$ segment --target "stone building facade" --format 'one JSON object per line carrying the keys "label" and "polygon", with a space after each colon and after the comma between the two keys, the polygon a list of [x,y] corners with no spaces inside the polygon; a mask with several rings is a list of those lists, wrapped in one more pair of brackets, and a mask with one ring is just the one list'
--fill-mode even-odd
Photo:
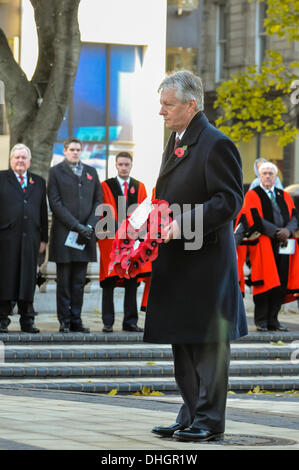
{"label": "stone building facade", "polygon": [[[173,53],[174,44],[182,57],[190,57],[188,65],[185,60],[177,61],[183,68],[196,69],[203,81],[205,92],[205,110],[209,120],[216,120],[218,111],[213,108],[213,104],[216,98],[216,89],[221,82],[229,78],[231,74],[243,70],[248,66],[255,64],[259,65],[263,61],[266,49],[272,49],[281,53],[286,64],[296,60],[299,56],[299,42],[289,42],[276,36],[269,37],[265,35],[263,23],[266,12],[266,2],[241,0],[180,0],[168,0],[167,42],[167,57]],[[260,156],[272,160],[278,165],[285,186],[294,183],[299,183],[299,140],[287,146],[283,149],[277,145],[277,138],[269,137],[261,140]],[[256,157],[256,138],[247,144],[240,143],[239,146],[243,162],[244,181],[247,186],[254,177],[253,164]],[[291,108],[291,103],[288,103],[290,109],[289,116],[298,127],[299,106]],[[193,56],[190,55],[190,48],[193,48]],[[167,61],[170,65],[175,62]]]}

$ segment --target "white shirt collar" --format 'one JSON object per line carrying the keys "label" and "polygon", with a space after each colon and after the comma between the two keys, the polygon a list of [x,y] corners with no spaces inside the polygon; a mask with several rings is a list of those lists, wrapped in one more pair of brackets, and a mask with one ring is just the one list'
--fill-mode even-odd
{"label": "white shirt collar", "polygon": [[275,195],[275,185],[273,185],[270,189],[266,189],[261,183],[260,185],[261,187],[268,195],[271,190]]}
{"label": "white shirt collar", "polygon": [[16,172],[14,170],[14,173],[18,180],[19,180],[19,177],[22,176],[23,176],[25,181],[27,180],[27,170],[21,175],[20,175]]}
{"label": "white shirt collar", "polygon": [[178,139],[182,140],[183,136],[186,131],[186,129],[182,131],[181,134],[178,134],[176,131],[176,138],[180,138]]}
{"label": "white shirt collar", "polygon": [[123,191],[123,186],[124,182],[128,182],[128,186],[130,183],[130,177],[126,180],[122,178],[117,175],[117,179]]}

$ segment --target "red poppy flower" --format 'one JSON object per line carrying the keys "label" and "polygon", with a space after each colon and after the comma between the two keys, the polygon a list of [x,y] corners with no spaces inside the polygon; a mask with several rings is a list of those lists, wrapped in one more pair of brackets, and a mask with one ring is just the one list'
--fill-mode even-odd
{"label": "red poppy flower", "polygon": [[[148,262],[154,261],[157,257],[158,255],[158,243],[155,241],[148,241],[147,243],[142,246],[141,250],[140,255],[143,260],[143,261]],[[152,242],[154,242],[154,247],[152,243]]]}
{"label": "red poppy flower", "polygon": [[136,277],[137,274],[139,274],[141,267],[142,260],[138,259],[140,258],[139,256],[131,259],[131,263],[128,269],[128,274],[130,278],[132,278]]}
{"label": "red poppy flower", "polygon": [[132,194],[136,193],[135,192],[135,188],[133,187],[131,187],[130,192]]}
{"label": "red poppy flower", "polygon": [[116,275],[122,278],[130,278],[135,277],[141,272],[143,265],[156,259],[158,255],[159,245],[167,235],[165,228],[171,221],[169,205],[166,201],[156,199],[152,201],[154,207],[147,220],[139,230],[135,230],[129,222],[129,218],[123,221],[119,229],[113,242],[112,249],[110,256],[111,262],[109,266],[110,272],[114,269]]}
{"label": "red poppy flower", "polygon": [[92,175],[91,176],[88,172],[86,175],[87,175],[87,179],[90,180],[94,179],[93,178]]}
{"label": "red poppy flower", "polygon": [[34,184],[34,179],[33,181],[32,177],[29,178],[29,183],[32,184]]}
{"label": "red poppy flower", "polygon": [[184,153],[185,153],[183,148],[179,147],[175,150],[174,154],[175,152],[175,155],[179,158],[183,157]]}
{"label": "red poppy flower", "polygon": [[114,267],[115,272],[117,276],[122,277],[120,278],[124,277],[125,273],[125,269],[122,268],[120,263],[117,263]]}

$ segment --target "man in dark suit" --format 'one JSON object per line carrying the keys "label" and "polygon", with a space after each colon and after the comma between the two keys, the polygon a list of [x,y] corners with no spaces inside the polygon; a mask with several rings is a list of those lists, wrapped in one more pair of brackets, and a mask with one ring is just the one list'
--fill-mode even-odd
{"label": "man in dark suit", "polygon": [[46,197],[46,184],[44,179],[37,175],[29,172],[31,157],[30,149],[23,144],[16,144],[11,151],[10,162],[10,170],[0,171],[0,258],[1,262],[0,285],[0,332],[5,333],[10,322],[8,315],[11,311],[12,301],[17,301],[21,330],[30,333],[38,333],[39,331],[34,324],[34,318],[33,301],[36,284],[37,272],[38,254],[45,251],[48,238],[48,221]]}
{"label": "man in dark suit", "polygon": [[[49,202],[53,215],[50,240],[49,260],[57,263],[57,313],[60,324],[60,332],[66,333],[70,331],[81,332],[89,332],[89,329],[83,326],[81,314],[86,276],[88,262],[97,261],[94,228],[99,219],[96,215],[96,207],[102,203],[102,191],[96,170],[80,161],[82,142],[76,138],[70,138],[64,142],[64,148],[65,160],[49,170],[48,193]],[[70,237],[70,232],[74,232],[78,237],[75,244],[66,242]]]}
{"label": "man in dark suit", "polygon": [[173,349],[175,378],[183,399],[183,404],[176,419],[176,423],[170,426],[156,426],[152,431],[161,436],[173,436],[180,440],[195,441],[217,440],[222,437],[225,426],[225,410],[227,393],[230,349],[229,341],[248,333],[241,291],[239,287],[233,230],[233,220],[241,210],[243,198],[241,162],[238,151],[230,139],[209,123],[203,112],[203,92],[201,80],[190,72],[182,71],[174,74],[163,81],[159,89],[161,93],[161,110],[166,126],[173,131],[164,152],[159,176],[156,185],[156,197],[166,201],[177,210],[173,212],[174,220],[166,229],[168,233],[164,243],[160,244],[158,257],[152,264],[152,275],[145,322],[144,341],[152,343],[171,343]]}

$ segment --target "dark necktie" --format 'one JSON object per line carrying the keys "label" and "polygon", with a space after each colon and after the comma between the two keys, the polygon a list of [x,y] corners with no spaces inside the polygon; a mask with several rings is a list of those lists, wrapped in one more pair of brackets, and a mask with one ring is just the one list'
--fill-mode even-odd
{"label": "dark necktie", "polygon": [[178,136],[175,140],[174,150],[180,146],[180,143],[181,141],[179,137]]}
{"label": "dark necktie", "polygon": [[24,192],[26,192],[26,187],[25,180],[24,176],[22,176],[18,175],[18,179],[20,184],[23,191]]}
{"label": "dark necktie", "polygon": [[268,193],[272,202],[277,209],[278,207],[278,206],[274,192],[275,191],[269,190]]}

